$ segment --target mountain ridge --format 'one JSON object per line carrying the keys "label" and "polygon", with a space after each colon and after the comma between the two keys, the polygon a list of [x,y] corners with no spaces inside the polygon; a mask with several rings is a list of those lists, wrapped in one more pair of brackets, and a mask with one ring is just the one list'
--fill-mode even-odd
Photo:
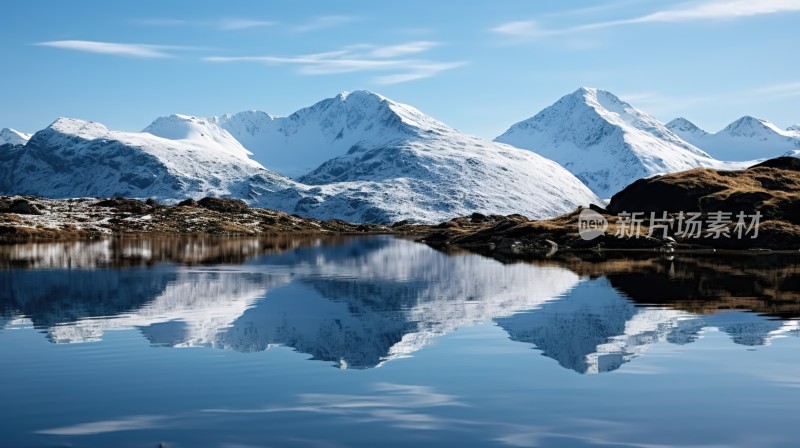
{"label": "mountain ridge", "polygon": [[227,196],[256,197],[261,190],[274,190],[291,185],[291,181],[269,171],[255,161],[242,159],[216,142],[165,139],[148,133],[113,132],[100,123],[70,118],[59,118],[46,128],[34,134],[25,146],[17,152],[9,173],[0,183],[3,190],[16,194],[33,194],[52,198],[120,196],[154,198],[162,201],[178,197]]}

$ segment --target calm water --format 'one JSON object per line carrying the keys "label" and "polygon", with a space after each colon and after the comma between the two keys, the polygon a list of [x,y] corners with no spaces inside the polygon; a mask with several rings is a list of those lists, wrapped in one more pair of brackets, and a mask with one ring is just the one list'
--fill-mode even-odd
{"label": "calm water", "polygon": [[753,257],[720,261],[704,258],[595,260],[505,264],[475,255],[441,253],[419,244],[389,237],[327,240],[189,240],[104,242],[0,247],[0,446],[107,446],[244,447],[453,446],[796,447],[800,432],[800,261],[791,258]]}

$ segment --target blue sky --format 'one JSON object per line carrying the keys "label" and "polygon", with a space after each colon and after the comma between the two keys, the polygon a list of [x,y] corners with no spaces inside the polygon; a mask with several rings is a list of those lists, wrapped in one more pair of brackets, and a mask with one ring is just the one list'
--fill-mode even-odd
{"label": "blue sky", "polygon": [[102,122],[115,130],[140,130],[156,117],[173,113],[213,115],[255,108],[283,115],[345,90],[368,89],[413,106],[463,131],[492,139],[516,121],[527,118],[582,85],[609,90],[664,121],[681,115],[714,132],[745,113],[770,120],[783,128],[800,121],[800,60],[797,55],[797,25],[800,21],[800,0],[702,0],[691,2],[653,0],[565,1],[496,0],[489,2],[410,0],[399,2],[351,1],[115,1],[25,1],[5,1],[0,16],[0,49],[6,62],[0,71],[5,88],[0,100],[0,126],[35,132],[62,115]]}

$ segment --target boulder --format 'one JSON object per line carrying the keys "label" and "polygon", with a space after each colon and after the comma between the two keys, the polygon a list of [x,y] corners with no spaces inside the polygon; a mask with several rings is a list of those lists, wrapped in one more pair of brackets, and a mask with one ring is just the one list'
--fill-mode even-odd
{"label": "boulder", "polygon": [[108,207],[118,212],[124,212],[136,214],[147,214],[152,212],[152,207],[144,202],[137,199],[120,198],[118,197],[99,201],[92,205],[96,207]]}
{"label": "boulder", "polygon": [[8,203],[0,205],[0,213],[10,213],[32,215],[41,215],[42,213],[37,205],[25,199],[16,199]]}
{"label": "boulder", "polygon": [[243,201],[239,199],[205,197],[198,202],[199,206],[207,209],[225,213],[239,213],[247,211],[248,205]]}

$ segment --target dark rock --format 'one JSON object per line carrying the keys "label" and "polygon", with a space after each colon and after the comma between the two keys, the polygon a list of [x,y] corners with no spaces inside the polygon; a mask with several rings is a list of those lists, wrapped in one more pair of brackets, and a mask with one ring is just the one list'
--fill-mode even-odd
{"label": "dark rock", "polygon": [[632,212],[658,212],[662,211],[675,212],[701,212],[700,199],[711,194],[724,190],[724,186],[699,183],[672,183],[664,181],[664,176],[656,176],[651,178],[637,180],[613,196],[607,208],[611,213]]}
{"label": "dark rock", "polygon": [[504,217],[507,220],[509,220],[520,223],[521,222],[529,222],[530,220],[529,218],[523,215],[519,214],[511,214]]}
{"label": "dark rock", "polygon": [[752,170],[760,168],[775,168],[779,169],[796,171],[800,171],[800,159],[793,157],[784,156],[767,160],[758,164],[751,166],[747,171]]}
{"label": "dark rock", "polygon": [[32,215],[41,215],[42,213],[36,204],[32,203],[25,199],[16,199],[9,204],[5,204],[5,207],[0,208],[0,213],[10,213]]}
{"label": "dark rock", "polygon": [[152,212],[152,207],[141,201],[136,199],[120,198],[118,197],[100,201],[92,205],[98,207],[108,207],[113,209],[118,212],[124,212],[136,214],[146,214]]}
{"label": "dark rock", "polygon": [[402,220],[391,224],[390,228],[396,228],[401,227],[412,224],[413,223],[409,220]]}
{"label": "dark rock", "polygon": [[595,204],[590,204],[588,208],[592,210],[601,214],[607,214],[609,213],[608,210]]}
{"label": "dark rock", "polygon": [[177,206],[190,207],[199,207],[199,205],[197,201],[193,199],[190,198],[182,201],[177,204]]}
{"label": "dark rock", "polygon": [[493,250],[502,255],[524,257],[550,257],[558,251],[558,244],[548,239],[537,239],[529,241],[518,240],[511,238],[504,238],[493,244],[494,248]]}
{"label": "dark rock", "polygon": [[198,205],[207,209],[225,213],[239,213],[247,211],[248,205],[243,201],[239,199],[205,197],[198,202]]}
{"label": "dark rock", "polygon": [[495,220],[490,217],[480,213],[475,212],[477,213],[473,213],[470,217],[470,222],[473,223],[481,223],[492,222]]}

